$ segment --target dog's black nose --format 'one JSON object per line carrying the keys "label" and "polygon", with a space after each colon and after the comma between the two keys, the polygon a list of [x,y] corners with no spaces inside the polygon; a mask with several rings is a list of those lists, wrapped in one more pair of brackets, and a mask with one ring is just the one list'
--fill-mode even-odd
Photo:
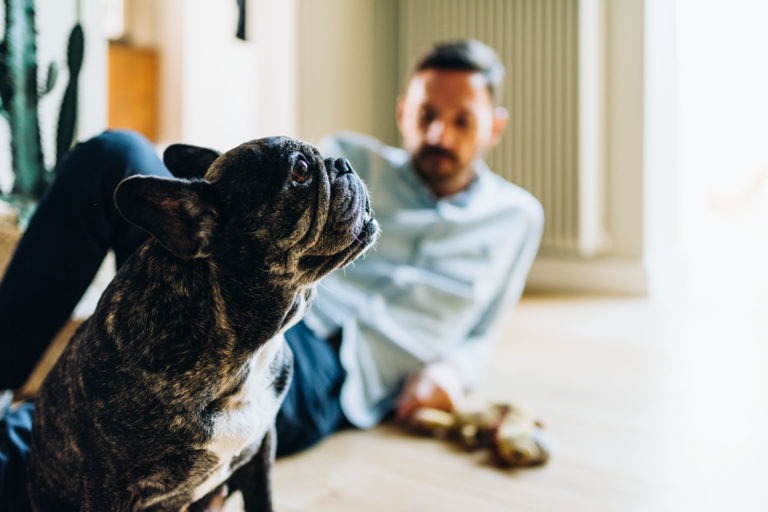
{"label": "dog's black nose", "polygon": [[334,160],[334,168],[338,171],[339,175],[341,175],[353,172],[353,170],[351,166],[347,160],[342,158]]}

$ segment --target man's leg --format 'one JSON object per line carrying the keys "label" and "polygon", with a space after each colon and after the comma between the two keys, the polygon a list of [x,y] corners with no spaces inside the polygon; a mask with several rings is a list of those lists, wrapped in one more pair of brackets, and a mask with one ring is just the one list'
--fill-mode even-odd
{"label": "man's leg", "polygon": [[89,285],[109,249],[115,249],[118,267],[147,236],[144,232],[128,224],[115,209],[113,195],[117,182],[133,174],[170,175],[150,143],[138,134],[123,130],[105,133],[74,147],[58,168],[54,181],[39,204],[19,244],[0,285],[0,389],[16,389],[23,384],[52,339],[67,319]]}
{"label": "man's leg", "polygon": [[317,337],[302,321],[285,333],[286,339],[293,352],[294,362],[294,372],[292,381],[276,420],[278,457],[290,455],[310,447],[347,424],[340,405],[340,393],[345,374],[340,362],[337,350],[326,340]]}
{"label": "man's leg", "polygon": [[13,411],[0,409],[0,510],[6,511],[29,511],[29,506],[27,498],[27,486],[26,469],[30,443],[30,434],[32,422],[32,403],[25,403]]}

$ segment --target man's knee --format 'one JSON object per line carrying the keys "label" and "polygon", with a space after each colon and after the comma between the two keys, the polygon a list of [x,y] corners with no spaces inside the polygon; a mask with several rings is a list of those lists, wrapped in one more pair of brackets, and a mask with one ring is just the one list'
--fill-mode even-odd
{"label": "man's knee", "polygon": [[57,169],[54,183],[56,187],[63,187],[73,193],[95,188],[104,191],[111,191],[122,179],[135,174],[163,174],[167,172],[159,159],[151,142],[138,133],[127,130],[109,130],[78,144],[69,152]]}

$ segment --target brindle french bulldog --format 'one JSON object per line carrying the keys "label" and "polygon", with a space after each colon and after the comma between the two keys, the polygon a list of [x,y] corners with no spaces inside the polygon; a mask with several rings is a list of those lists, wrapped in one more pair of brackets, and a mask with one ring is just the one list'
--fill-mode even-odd
{"label": "brindle french bulldog", "polygon": [[30,497],[35,511],[159,511],[202,510],[208,497],[226,483],[231,491],[241,489],[247,511],[272,510],[269,475],[274,455],[274,420],[291,378],[292,356],[281,334],[301,317],[311,301],[314,285],[326,274],[351,262],[373,244],[380,230],[372,215],[366,187],[344,159],[324,159],[313,146],[283,136],[249,141],[219,156],[210,150],[180,145],[171,146],[163,157],[175,175],[189,178],[130,177],[120,182],[114,196],[121,215],[152,235],[121,268],[102,296],[94,313],[77,331],[45,381],[36,404],[30,462]]}

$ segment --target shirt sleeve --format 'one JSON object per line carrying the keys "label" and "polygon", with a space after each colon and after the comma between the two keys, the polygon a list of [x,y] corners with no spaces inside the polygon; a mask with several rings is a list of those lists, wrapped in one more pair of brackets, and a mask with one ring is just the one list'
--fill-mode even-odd
{"label": "shirt sleeve", "polygon": [[465,389],[476,389],[485,379],[495,343],[499,333],[501,313],[510,310],[518,301],[524,288],[527,277],[538,250],[543,232],[544,218],[542,207],[536,201],[536,209],[532,208],[529,223],[519,244],[519,249],[515,253],[502,284],[488,307],[483,313],[465,341],[447,354],[445,360],[451,363],[458,369],[464,380]]}

